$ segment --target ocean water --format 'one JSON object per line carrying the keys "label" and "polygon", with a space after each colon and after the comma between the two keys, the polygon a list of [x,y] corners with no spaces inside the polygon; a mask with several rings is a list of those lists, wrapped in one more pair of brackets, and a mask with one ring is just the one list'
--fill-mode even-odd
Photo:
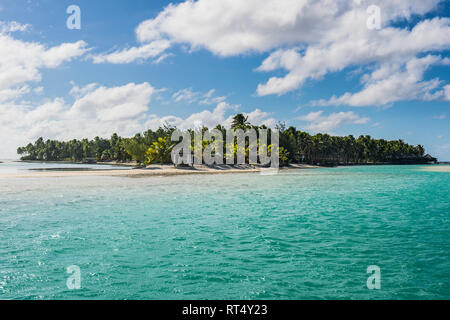
{"label": "ocean water", "polygon": [[[271,177],[254,174],[235,174],[137,178],[113,177],[28,178],[0,179],[0,299],[450,299],[450,172],[424,172],[420,166],[364,166],[356,167],[288,171]],[[381,290],[369,290],[366,285],[368,265],[378,265],[381,271]],[[81,274],[81,289],[68,290],[66,268],[72,265],[80,266]]]}

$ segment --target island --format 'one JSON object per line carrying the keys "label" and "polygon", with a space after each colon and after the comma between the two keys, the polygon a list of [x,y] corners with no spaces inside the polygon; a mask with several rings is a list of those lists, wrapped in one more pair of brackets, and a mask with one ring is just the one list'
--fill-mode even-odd
{"label": "island", "polygon": [[[280,167],[292,165],[309,167],[320,166],[374,165],[391,164],[432,164],[437,163],[437,159],[426,153],[422,145],[413,146],[406,143],[402,140],[393,140],[375,139],[368,135],[362,135],[357,138],[351,135],[342,137],[319,133],[312,135],[291,126],[287,128],[282,122],[275,127],[279,132],[279,149]],[[81,140],[74,139],[69,141],[45,140],[41,137],[34,142],[17,149],[22,161],[69,161],[75,163],[96,163],[130,165],[135,166],[140,169],[149,168],[153,165],[172,165],[171,152],[175,144],[170,138],[176,127],[164,126],[155,131],[149,130],[137,134],[131,138],[124,138],[115,133],[108,139],[97,137],[91,140],[86,138]],[[235,130],[264,129],[270,131],[271,129],[264,126],[255,126],[249,123],[247,117],[242,114],[237,114],[233,119],[231,128]],[[226,128],[222,125],[218,125],[215,129],[225,133]],[[206,146],[212,141],[202,141],[202,146]],[[186,130],[193,137],[195,130]],[[196,130],[207,131],[209,128],[204,127]],[[221,170],[220,168],[209,168],[209,171],[216,169]],[[241,168],[231,168],[227,169],[243,170]],[[234,155],[227,155],[224,149],[224,157]],[[246,167],[250,171],[253,167]]]}

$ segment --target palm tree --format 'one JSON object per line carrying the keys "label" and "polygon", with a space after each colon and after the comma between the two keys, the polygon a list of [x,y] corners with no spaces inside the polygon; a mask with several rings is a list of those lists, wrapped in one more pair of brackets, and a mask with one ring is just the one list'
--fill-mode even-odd
{"label": "palm tree", "polygon": [[245,116],[241,113],[233,117],[233,119],[231,127],[233,129],[244,129],[249,125],[248,120],[248,116]]}
{"label": "palm tree", "polygon": [[[332,164],[349,163],[387,162],[396,163],[404,161],[412,162],[416,161],[420,162],[424,160],[425,149],[422,145],[414,146],[410,145],[401,140],[389,141],[382,139],[374,139],[367,135],[356,139],[351,135],[344,137],[337,137],[319,133],[314,135],[298,130],[294,127],[286,128],[285,123],[279,123],[276,128],[280,131],[279,147],[283,152],[279,155],[286,158],[285,162],[294,161],[310,163],[328,163]],[[114,133],[109,140],[97,137],[92,140],[85,139],[62,142],[54,140],[44,140],[42,137],[24,147],[20,147],[16,150],[23,160],[64,160],[81,161],[89,157],[94,157],[98,160],[107,161],[128,161],[133,159],[139,162],[152,162],[169,163],[171,151],[174,145],[169,139],[175,128],[166,125],[155,131],[148,130],[131,138],[123,138]],[[250,125],[248,121],[248,117],[243,114],[238,114],[233,119],[231,128],[244,130],[264,128]],[[235,159],[237,151],[236,139],[229,143],[230,154],[226,153],[226,144],[223,143],[223,152],[218,152],[223,155],[225,159]],[[211,141],[203,141],[195,146],[194,150],[203,151]],[[263,150],[259,150],[260,155],[267,150],[270,143],[271,130],[268,128],[269,138]],[[246,139],[245,144],[246,160],[249,160],[249,152],[251,147]],[[219,124],[216,128],[226,136],[225,128]],[[191,139],[195,142],[193,130],[187,130],[191,135]],[[207,128],[202,128],[203,134]]]}
{"label": "palm tree", "polygon": [[162,164],[166,163],[170,163],[171,159],[171,152],[175,145],[171,140],[170,137],[163,137],[165,138],[160,137],[157,142],[153,142],[153,143],[147,151],[146,156],[147,154],[147,159],[146,163],[149,164],[155,162]]}
{"label": "palm tree", "polygon": [[140,134],[137,134],[134,138],[124,139],[122,143],[125,150],[137,163],[141,163],[145,161],[146,159],[146,153],[149,147],[148,145],[144,143],[144,140]]}

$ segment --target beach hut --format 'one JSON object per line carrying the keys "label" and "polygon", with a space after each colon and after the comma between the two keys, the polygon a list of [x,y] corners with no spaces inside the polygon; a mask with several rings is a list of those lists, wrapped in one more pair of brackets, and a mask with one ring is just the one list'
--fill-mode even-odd
{"label": "beach hut", "polygon": [[438,159],[433,157],[429,154],[426,154],[424,157],[424,158],[427,163],[431,163],[436,164],[438,161]]}

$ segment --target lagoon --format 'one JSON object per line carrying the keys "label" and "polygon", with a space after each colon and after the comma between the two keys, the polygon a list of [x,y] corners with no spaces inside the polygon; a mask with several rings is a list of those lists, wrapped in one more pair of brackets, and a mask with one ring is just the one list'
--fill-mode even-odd
{"label": "lagoon", "polygon": [[[0,178],[0,298],[5,299],[450,299],[450,173],[423,171],[424,166],[362,166],[283,171],[279,175],[265,176],[254,173],[133,178],[125,177],[90,176],[59,178]],[[381,271],[381,290],[369,290],[366,285],[368,265],[378,265]],[[81,290],[68,290],[66,267],[78,265],[81,271]]]}

